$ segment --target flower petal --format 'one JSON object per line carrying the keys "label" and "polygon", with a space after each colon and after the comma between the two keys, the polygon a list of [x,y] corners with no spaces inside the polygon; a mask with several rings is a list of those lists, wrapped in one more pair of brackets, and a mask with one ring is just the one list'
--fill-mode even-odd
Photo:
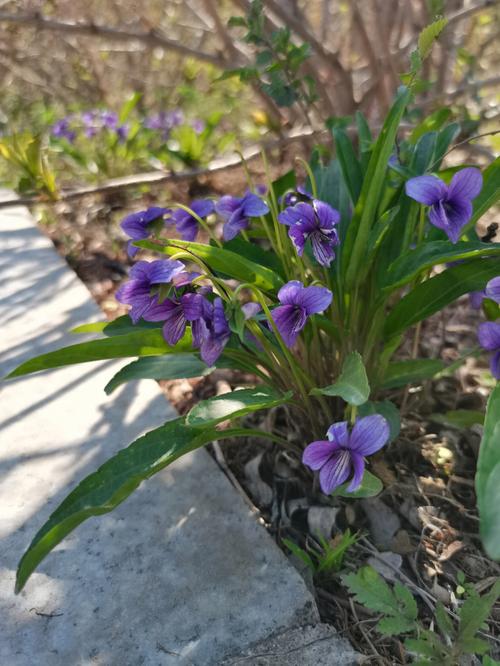
{"label": "flower petal", "polygon": [[307,316],[303,308],[290,304],[286,304],[275,308],[271,314],[278,330],[286,345],[290,347],[294,345],[299,332],[304,328],[307,320]]}
{"label": "flower petal", "polygon": [[244,215],[248,217],[257,217],[265,215],[269,212],[269,208],[265,201],[256,195],[252,193],[248,193],[243,200],[243,207]]}
{"label": "flower petal", "polygon": [[349,435],[348,424],[347,420],[342,422],[338,422],[331,425],[328,430],[327,433],[328,440],[336,443],[340,446],[346,448],[349,446]]}
{"label": "flower petal", "polygon": [[383,447],[388,441],[390,434],[390,429],[387,420],[382,416],[378,414],[368,416],[360,418],[355,422],[350,438],[349,448],[362,456],[367,456],[374,453]]}
{"label": "flower petal", "polygon": [[324,493],[329,495],[336,488],[346,481],[350,474],[351,470],[351,458],[350,453],[346,450],[342,450],[334,453],[321,469],[319,475],[319,479],[321,488]]}
{"label": "flower petal", "polygon": [[498,380],[500,380],[500,350],[493,354],[491,358],[490,365],[491,372],[494,378]]}
{"label": "flower petal", "polygon": [[161,284],[170,282],[175,275],[177,275],[185,270],[185,266],[180,261],[167,259],[165,260],[158,260],[150,262],[148,271],[150,284]]}
{"label": "flower petal", "polygon": [[296,280],[292,280],[287,283],[282,287],[280,289],[278,293],[278,299],[281,304],[297,304],[299,296],[301,292],[304,288],[302,282]]}
{"label": "flower petal", "polygon": [[353,479],[347,488],[347,492],[353,492],[359,488],[362,482],[365,468],[365,464],[363,456],[358,453],[354,451],[351,451],[351,460],[354,471]]}
{"label": "flower petal", "polygon": [[500,304],[500,276],[495,278],[494,278],[487,283],[485,291],[485,294],[487,298],[491,299]]}
{"label": "flower petal", "polygon": [[179,304],[178,306],[171,309],[166,313],[165,323],[163,327],[163,334],[167,343],[174,346],[183,336],[185,332],[187,322],[184,313],[182,305]]}
{"label": "flower petal", "polygon": [[186,320],[190,322],[194,321],[202,317],[203,311],[203,297],[199,294],[191,293],[182,295],[181,302]]}
{"label": "flower petal", "polygon": [[339,448],[337,444],[329,441],[315,441],[308,445],[303,452],[302,461],[303,464],[308,466],[311,470],[316,471],[320,469]]}
{"label": "flower petal", "polygon": [[481,171],[479,169],[472,167],[467,167],[455,173],[451,181],[448,191],[448,198],[452,199],[456,196],[468,199],[472,199],[478,196],[482,188],[483,182]]}
{"label": "flower petal", "polygon": [[228,221],[224,224],[223,229],[223,239],[226,241],[232,240],[234,238],[243,230],[249,226],[249,220],[242,215],[242,211],[239,207],[231,216]]}
{"label": "flower petal", "polygon": [[191,210],[199,216],[199,217],[204,218],[214,212],[215,208],[214,202],[210,199],[198,199],[192,201],[190,205]]}
{"label": "flower petal", "polygon": [[444,230],[452,243],[456,243],[459,239],[463,228],[471,218],[472,212],[472,205],[470,200],[455,198],[446,202],[440,202],[429,211],[429,219],[433,225]]}
{"label": "flower petal", "polygon": [[329,237],[318,230],[311,233],[310,236],[311,243],[314,256],[320,265],[327,267],[329,267],[335,256],[334,247],[337,243],[337,239],[336,235],[333,237]]}
{"label": "flower petal", "polygon": [[406,194],[410,197],[419,202],[426,205],[432,205],[436,203],[440,200],[446,197],[448,189],[444,182],[435,176],[429,175],[424,175],[409,179],[406,183],[405,188]]}
{"label": "flower petal", "polygon": [[340,213],[325,202],[318,200],[314,200],[313,205],[315,211],[318,218],[320,229],[332,229],[334,225],[338,224],[340,221]]}
{"label": "flower petal", "polygon": [[215,205],[215,209],[218,214],[226,220],[228,220],[231,216],[241,205],[242,199],[230,196],[231,195],[224,195]]}
{"label": "flower petal", "polygon": [[331,291],[325,287],[312,286],[301,289],[297,296],[296,303],[305,308],[307,316],[308,315],[321,312],[328,308],[331,303],[333,295]]}
{"label": "flower petal", "polygon": [[482,322],[478,328],[478,339],[481,346],[485,349],[491,351],[500,350],[500,323],[492,322]]}

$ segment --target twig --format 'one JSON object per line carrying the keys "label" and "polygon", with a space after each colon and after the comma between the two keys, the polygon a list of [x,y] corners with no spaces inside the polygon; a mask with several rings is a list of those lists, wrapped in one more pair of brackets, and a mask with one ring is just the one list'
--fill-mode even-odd
{"label": "twig", "polygon": [[45,30],[79,35],[104,37],[116,41],[129,41],[133,40],[141,42],[151,47],[162,47],[202,61],[208,62],[223,69],[227,65],[227,61],[221,56],[194,49],[180,42],[167,38],[154,29],[147,31],[135,31],[122,27],[111,27],[92,23],[60,21],[46,18],[41,14],[37,12],[29,14],[19,13],[15,14],[0,12],[0,23],[9,23],[34,27],[38,30]]}

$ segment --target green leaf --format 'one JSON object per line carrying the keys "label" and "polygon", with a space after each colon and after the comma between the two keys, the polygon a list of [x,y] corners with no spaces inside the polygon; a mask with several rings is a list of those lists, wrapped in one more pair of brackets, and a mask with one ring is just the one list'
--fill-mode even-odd
{"label": "green leaf", "polygon": [[422,62],[429,55],[434,42],[439,36],[442,31],[446,26],[449,21],[445,18],[440,18],[435,21],[423,29],[419,36],[418,45],[419,52]]}
{"label": "green leaf", "polygon": [[485,416],[483,412],[472,410],[467,410],[451,410],[443,414],[435,413],[430,415],[430,420],[460,429],[468,428],[476,424],[483,425]]}
{"label": "green leaf", "polygon": [[190,410],[186,417],[186,425],[203,428],[214,425],[225,420],[235,418],[262,409],[266,409],[283,404],[289,401],[293,395],[292,391],[282,394],[264,385],[259,385],[254,388],[238,390],[201,401]]}
{"label": "green leaf", "polygon": [[350,483],[349,481],[336,488],[331,494],[331,496],[339,496],[345,498],[356,499],[373,497],[379,494],[383,489],[383,485],[380,479],[365,469],[362,482],[360,486],[357,490],[349,492],[347,489]]}
{"label": "green leaf", "polygon": [[374,402],[368,401],[359,407],[358,411],[358,415],[362,417],[374,414],[380,414],[389,422],[390,432],[389,442],[394,441],[399,435],[401,427],[401,419],[399,410],[394,403],[388,400]]}
{"label": "green leaf", "polygon": [[382,385],[382,389],[390,389],[402,387],[406,385],[423,381],[432,377],[446,368],[446,364],[442,361],[437,359],[411,359],[407,360],[390,363],[387,368]]}
{"label": "green leaf", "polygon": [[403,89],[398,95],[385,121],[372,153],[359,198],[356,205],[353,217],[348,225],[346,238],[342,248],[343,264],[346,280],[346,286],[349,290],[355,282],[362,261],[372,225],[376,218],[378,208],[385,185],[388,160],[393,150],[395,139],[401,119],[409,101],[411,93],[408,89]]}
{"label": "green leaf", "polygon": [[283,281],[278,274],[269,269],[228,250],[199,243],[177,240],[167,241],[165,245],[150,241],[140,241],[134,244],[140,247],[165,254],[171,256],[175,254],[179,254],[179,250],[185,250],[187,258],[195,256],[207,264],[212,271],[222,273],[240,281],[252,284],[266,292],[275,292],[283,285]]}
{"label": "green leaf", "polygon": [[266,267],[279,275],[280,279],[284,277],[284,271],[282,262],[277,254],[263,248],[255,242],[249,242],[240,237],[237,237],[229,241],[224,242],[224,249],[233,252],[241,257],[248,259],[257,264]]}
{"label": "green leaf", "polygon": [[335,141],[335,145],[340,166],[351,200],[355,206],[359,196],[363,182],[363,175],[361,167],[351,142],[349,138],[343,129],[338,127],[333,127],[332,131]]}
{"label": "green leaf", "polygon": [[375,627],[381,634],[389,636],[398,635],[410,632],[415,628],[415,621],[407,618],[403,615],[396,616],[391,616],[382,618]]}
{"label": "green leaf", "polygon": [[480,532],[486,552],[492,559],[500,560],[500,515],[498,511],[500,504],[500,384],[496,385],[490,396],[487,406],[482,439],[478,458],[475,482],[480,520]]}
{"label": "green leaf", "polygon": [[457,641],[462,644],[475,638],[476,634],[482,627],[488,618],[493,606],[500,595],[500,580],[497,579],[491,590],[486,594],[480,595],[475,591],[467,597],[459,611],[460,620]]}
{"label": "green leaf", "polygon": [[116,388],[123,384],[132,380],[144,379],[167,380],[205,376],[211,373],[216,368],[208,367],[197,355],[186,353],[181,353],[155,357],[143,357],[121,368],[108,383],[104,389],[107,394],[111,394]]}
{"label": "green leaf", "polygon": [[314,563],[308,553],[292,541],[285,538],[281,540],[291,552],[298,558],[303,562],[313,571],[315,571],[315,567]]}
{"label": "green leaf", "polygon": [[449,268],[438,275],[418,285],[399,301],[387,317],[384,329],[385,337],[390,338],[404,331],[411,326],[435,313],[464,294],[473,291],[482,290],[490,279],[498,275],[499,269],[499,262],[484,259],[477,261],[473,261]]}
{"label": "green leaf", "polygon": [[[448,241],[432,241],[424,244],[415,249],[405,253],[390,265],[385,277],[382,287],[389,292],[410,282],[421,273],[434,266],[461,260],[493,256],[500,256],[500,245],[492,243],[472,242],[461,241],[452,246]],[[500,272],[500,261],[497,268]]]}
{"label": "green leaf", "polygon": [[432,166],[434,170],[439,169],[445,154],[448,150],[451,144],[457,137],[460,133],[460,125],[457,123],[452,123],[439,132],[435,150],[434,161]]}
{"label": "green leaf", "polygon": [[474,227],[477,222],[500,198],[500,157],[497,157],[487,168],[483,173],[483,186],[481,192],[473,201],[473,214],[471,219],[468,224],[464,227],[463,231],[465,232]]}
{"label": "green leaf", "polygon": [[119,123],[122,124],[126,122],[134,108],[137,106],[143,94],[139,92],[134,92],[125,102],[122,106],[119,113]]}
{"label": "green leaf", "polygon": [[436,606],[435,615],[438,626],[441,632],[445,637],[449,638],[453,638],[456,632],[455,631],[454,625],[444,606],[441,602],[438,602]]}
{"label": "green leaf", "polygon": [[169,346],[164,340],[161,330],[141,331],[124,335],[76,344],[38,356],[23,363],[10,373],[6,378],[11,378],[48,369],[86,362],[138,356],[159,356],[164,354],[190,350],[191,344],[191,333],[186,334],[182,340],[174,347]]}
{"label": "green leaf", "polygon": [[344,361],[341,374],[336,382],[329,386],[322,388],[315,388],[310,391],[310,395],[316,395],[339,396],[347,403],[358,406],[367,401],[370,393],[370,387],[361,355],[357,352],[351,352]]}
{"label": "green leaf", "polygon": [[450,117],[452,113],[450,108],[443,107],[443,108],[438,109],[427,117],[413,129],[408,139],[410,143],[415,144],[422,136],[428,132],[434,132],[439,130],[442,126]]}
{"label": "green leaf", "polygon": [[103,514],[111,511],[128,497],[143,481],[161,470],[182,455],[226,434],[217,433],[211,429],[201,430],[185,427],[182,418],[177,418],[146,434],[108,460],[95,472],[85,478],[62,502],[35,536],[31,544],[21,560],[18,568],[16,584],[16,592],[20,591],[33,571],[51,550],[68,534],[89,517]]}
{"label": "green leaf", "polygon": [[80,325],[69,331],[73,334],[102,333],[107,336],[111,337],[115,335],[120,335],[137,332],[143,330],[150,330],[159,329],[163,326],[161,322],[148,322],[141,320],[134,324],[128,315],[123,315],[110,322],[106,321],[96,322]]}
{"label": "green leaf", "polygon": [[373,567],[369,566],[363,566],[355,573],[345,575],[341,577],[343,583],[355,597],[356,601],[367,608],[376,612],[381,612],[390,615],[394,614],[398,609],[397,603],[390,587]]}

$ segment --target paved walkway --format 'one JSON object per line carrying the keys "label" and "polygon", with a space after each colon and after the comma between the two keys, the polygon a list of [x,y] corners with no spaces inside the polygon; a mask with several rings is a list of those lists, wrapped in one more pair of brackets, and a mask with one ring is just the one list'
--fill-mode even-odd
{"label": "paved walkway", "polygon": [[[0,664],[7,666],[140,665],[216,665],[236,654],[250,654],[249,647],[274,634],[318,622],[317,609],[303,582],[205,451],[199,450],[183,458],[147,482],[114,512],[85,522],[44,561],[17,598],[13,593],[16,563],[36,531],[75,484],[123,446],[175,414],[153,381],[128,384],[107,398],[102,390],[107,380],[125,361],[79,365],[15,380],[0,386]],[[88,291],[57,254],[49,240],[40,234],[26,209],[19,207],[0,211],[0,371],[2,376],[28,357],[83,339],[66,333],[74,325],[102,318]],[[315,656],[314,665],[356,663],[348,647],[328,632],[320,638],[326,661]],[[244,664],[259,663],[258,658],[241,657]]]}

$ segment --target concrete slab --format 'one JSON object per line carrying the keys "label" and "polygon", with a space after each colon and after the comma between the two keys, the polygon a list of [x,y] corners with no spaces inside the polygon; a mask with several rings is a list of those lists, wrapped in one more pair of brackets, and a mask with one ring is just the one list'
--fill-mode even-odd
{"label": "concrete slab", "polygon": [[[108,378],[123,362],[84,364],[20,379],[1,386],[0,439],[0,664],[11,666],[95,664],[109,665],[213,665],[278,631],[319,622],[313,598],[300,577],[260,525],[249,514],[247,507],[205,451],[196,451],[147,482],[113,513],[85,522],[48,557],[17,598],[13,593],[16,564],[32,536],[71,488],[108,457],[147,430],[175,415],[153,382],[140,382],[123,387],[108,399],[102,390]],[[16,207],[0,213],[0,267],[1,375],[28,357],[76,341],[65,332],[75,325],[102,317],[86,289],[59,257],[48,240],[39,233],[25,208]],[[331,664],[347,663],[332,658]]]}

